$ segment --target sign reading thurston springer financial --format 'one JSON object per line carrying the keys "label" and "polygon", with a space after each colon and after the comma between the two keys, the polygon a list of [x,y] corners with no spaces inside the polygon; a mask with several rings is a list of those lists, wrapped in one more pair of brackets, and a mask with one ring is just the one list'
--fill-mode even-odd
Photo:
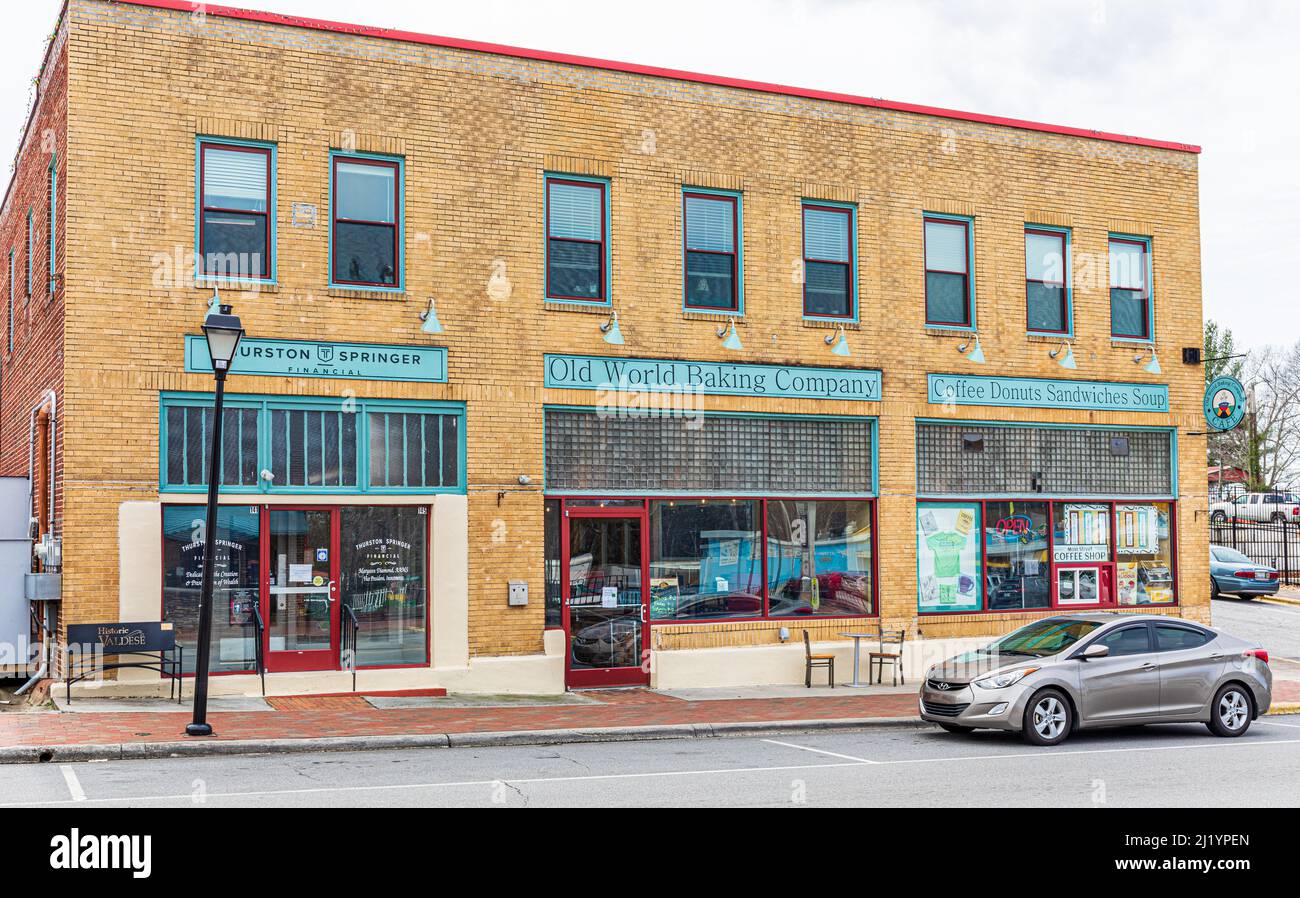
{"label": "sign reading thurston springer financial", "polygon": [[618,358],[546,353],[544,357],[544,386],[551,388],[598,390],[692,391],[711,395],[766,396],[795,398],[881,401],[881,374],[878,370],[792,366],[660,359]]}
{"label": "sign reading thurston springer financial", "polygon": [[[447,349],[442,347],[268,339],[244,337],[240,342],[231,370],[233,374],[407,381],[447,383]],[[209,373],[213,371],[205,337],[188,334],[185,338],[185,371]]]}
{"label": "sign reading thurston springer financial", "polygon": [[990,406],[1149,412],[1164,413],[1170,410],[1167,384],[1152,384],[966,375],[928,374],[929,402],[933,404],[979,405]]}

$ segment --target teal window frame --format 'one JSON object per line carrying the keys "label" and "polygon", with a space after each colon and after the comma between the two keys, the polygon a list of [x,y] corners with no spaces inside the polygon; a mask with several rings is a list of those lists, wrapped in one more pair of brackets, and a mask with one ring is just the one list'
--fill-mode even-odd
{"label": "teal window frame", "polygon": [[1110,315],[1110,339],[1117,343],[1134,343],[1146,345],[1155,343],[1156,326],[1154,300],[1153,242],[1151,237],[1117,232],[1109,232],[1107,238],[1107,289],[1108,305],[1110,300],[1110,242],[1117,240],[1122,242],[1139,243],[1144,246],[1146,287],[1146,315],[1147,335],[1142,337],[1115,334],[1113,309]]}
{"label": "teal window frame", "polygon": [[[612,181],[608,178],[570,174],[558,171],[545,171],[543,181],[543,267],[544,301],[549,304],[606,307],[612,307],[612,244],[611,237]],[[550,188],[552,181],[588,183],[602,188],[602,237],[603,245],[602,262],[603,266],[602,279],[603,299],[585,299],[573,297],[551,296],[550,291],[549,264],[550,225],[549,211]]]}
{"label": "teal window frame", "polygon": [[[719,316],[723,318],[743,318],[745,313],[744,276],[744,213],[743,192],[683,185],[679,199],[682,211],[681,231],[682,312],[691,314]],[[686,200],[689,195],[714,196],[733,200],[735,210],[735,251],[736,267],[735,278],[736,308],[732,310],[690,305],[688,301],[687,264],[688,247],[687,241]]]}
{"label": "teal window frame", "polygon": [[[195,282],[200,285],[239,284],[268,286],[277,284],[277,192],[278,170],[277,145],[272,142],[244,140],[209,134],[198,134],[195,139],[195,196],[194,246]],[[267,215],[269,254],[268,277],[260,278],[208,274],[203,271],[203,260],[201,256],[201,234],[203,213],[202,154],[204,144],[239,146],[268,150],[270,158],[269,191],[269,207]]]}
{"label": "teal window frame", "polygon": [[57,174],[57,154],[52,154],[48,170],[49,174],[48,231],[48,292],[53,295],[56,288],[56,233],[57,189],[58,185]]}
{"label": "teal window frame", "polygon": [[[1025,223],[1023,227],[1023,233],[1026,237],[1032,232],[1040,232],[1062,236],[1064,250],[1063,275],[1065,331],[1055,331],[1036,329],[1027,326],[1027,335],[1070,339],[1074,338],[1072,274],[1072,235],[1071,228]],[[1026,314],[1028,317],[1028,299],[1026,295]]]}
{"label": "teal window frame", "polygon": [[[466,494],[466,407],[464,403],[439,401],[383,400],[349,398],[232,394],[224,400],[224,408],[258,408],[258,435],[257,470],[272,469],[271,411],[343,412],[357,414],[357,486],[276,486],[259,479],[256,486],[222,485],[222,493],[250,495],[373,495]],[[369,414],[375,412],[452,415],[457,418],[457,483],[448,487],[370,486]],[[212,394],[188,392],[163,392],[159,404],[159,489],[162,494],[183,494],[206,493],[207,486],[202,484],[172,484],[167,481],[167,412],[169,408],[202,406],[212,408]]]}
{"label": "teal window frame", "polygon": [[[405,244],[405,159],[399,156],[330,149],[328,162],[329,220],[327,268],[327,282],[330,289],[391,293],[404,293],[406,289],[405,280],[406,249]],[[343,283],[336,283],[334,279],[334,260],[333,253],[335,224],[334,195],[336,162],[340,160],[346,161],[351,159],[376,161],[395,165],[396,169],[396,276],[394,285]]]}
{"label": "teal window frame", "polygon": [[805,269],[801,300],[802,316],[804,320],[840,323],[858,323],[860,314],[858,280],[859,276],[858,255],[858,211],[856,203],[848,203],[813,199],[804,197],[800,204],[801,238],[801,256],[805,264],[809,260],[806,254],[807,237],[806,233],[805,214],[808,209],[823,208],[847,213],[849,226],[849,286],[850,314],[846,316],[808,314],[807,309],[807,275]]}
{"label": "teal window frame", "polygon": [[[978,332],[975,260],[975,218],[970,216],[923,211],[922,219],[922,294],[926,328],[932,330],[974,332]],[[965,324],[930,321],[929,316],[928,292],[925,275],[927,271],[925,243],[926,223],[932,220],[941,222],[945,221],[966,225],[966,280],[969,323]]]}

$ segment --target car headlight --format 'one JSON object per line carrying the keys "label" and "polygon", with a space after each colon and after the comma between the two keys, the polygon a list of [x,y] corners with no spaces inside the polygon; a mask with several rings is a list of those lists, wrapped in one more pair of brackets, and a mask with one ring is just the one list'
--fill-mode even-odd
{"label": "car headlight", "polygon": [[1041,669],[1036,667],[1021,668],[974,680],[974,684],[986,689],[1000,689],[1009,687],[1019,682],[1025,677]]}

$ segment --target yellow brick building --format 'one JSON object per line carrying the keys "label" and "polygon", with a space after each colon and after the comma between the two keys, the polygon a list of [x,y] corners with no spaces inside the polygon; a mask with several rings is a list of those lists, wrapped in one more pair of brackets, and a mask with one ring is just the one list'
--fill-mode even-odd
{"label": "yellow brick building", "polygon": [[211,373],[198,331],[216,288],[248,330],[228,383],[214,667],[218,691],[252,690],[260,641],[274,691],[338,691],[352,637],[363,687],[544,692],[597,684],[722,685],[803,680],[802,630],[848,663],[847,630],[905,629],[910,674],[955,647],[1047,614],[1076,609],[1157,610],[1208,623],[1206,502],[1198,428],[1203,372],[1180,354],[1202,342],[1197,147],[443,39],[181,3],[70,0],[58,29],[68,72],[61,448],[62,623],[171,620],[191,653]]}

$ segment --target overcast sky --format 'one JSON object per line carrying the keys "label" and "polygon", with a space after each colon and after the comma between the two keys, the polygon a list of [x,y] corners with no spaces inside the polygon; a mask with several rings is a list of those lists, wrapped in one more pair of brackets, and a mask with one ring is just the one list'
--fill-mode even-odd
{"label": "overcast sky", "polygon": [[[1296,113],[1296,35],[1300,33],[1300,3],[1286,0],[947,0],[688,0],[663,0],[626,6],[605,0],[562,3],[545,0],[475,0],[471,3],[319,0],[238,0],[231,5],[727,75],[1199,144],[1205,314],[1229,326],[1246,346],[1300,340],[1300,306],[1293,288],[1277,284],[1266,264],[1273,245],[1281,246],[1283,270],[1291,270],[1300,220],[1300,167],[1296,163],[1300,118]],[[6,159],[15,152],[44,44],[57,16],[58,0],[32,0],[7,7],[0,45],[0,127]]]}

